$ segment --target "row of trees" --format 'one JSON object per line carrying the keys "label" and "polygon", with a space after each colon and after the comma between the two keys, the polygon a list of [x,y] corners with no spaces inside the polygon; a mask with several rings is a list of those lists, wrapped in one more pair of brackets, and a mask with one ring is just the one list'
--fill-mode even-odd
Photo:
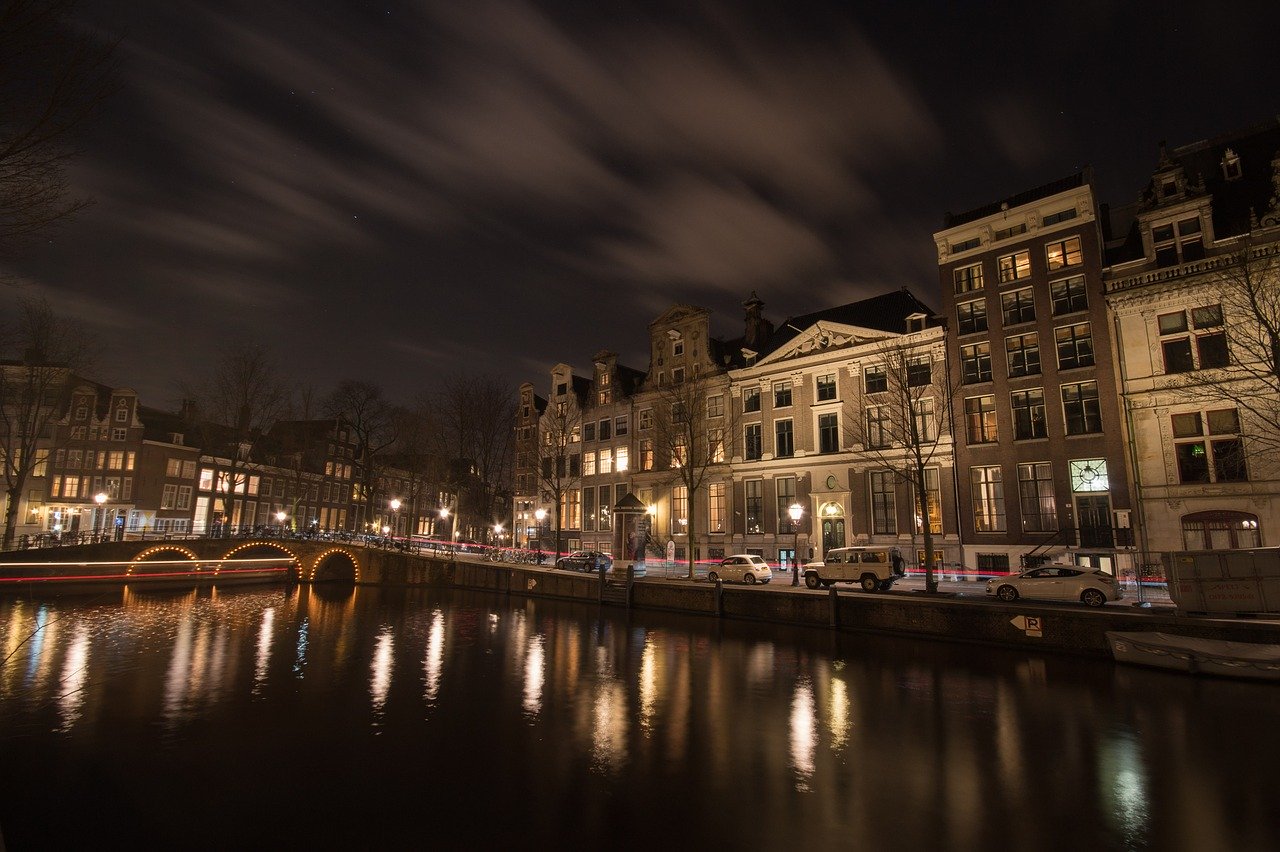
{"label": "row of trees", "polygon": [[[370,504],[381,496],[377,484],[393,467],[408,484],[410,493],[392,495],[402,500],[411,518],[437,509],[438,493],[450,494],[459,529],[483,529],[508,516],[513,458],[514,388],[493,376],[454,376],[402,403],[392,399],[379,384],[349,379],[324,392],[292,381],[264,346],[244,345],[229,348],[202,373],[178,389],[189,405],[188,441],[218,459],[224,486],[233,493],[270,453],[275,467],[287,466],[300,481],[323,462],[328,435],[309,438],[305,427],[293,431],[295,444],[270,443],[272,426],[282,421],[344,420],[357,446],[356,514],[348,520],[352,529],[363,530],[380,508]],[[23,299],[0,326],[0,350],[5,356],[0,392],[0,465],[6,497],[4,546],[12,546],[21,494],[27,493],[33,474],[67,436],[54,425],[65,415],[68,382],[87,377],[96,364],[94,339],[76,319],[58,314],[46,300]]]}

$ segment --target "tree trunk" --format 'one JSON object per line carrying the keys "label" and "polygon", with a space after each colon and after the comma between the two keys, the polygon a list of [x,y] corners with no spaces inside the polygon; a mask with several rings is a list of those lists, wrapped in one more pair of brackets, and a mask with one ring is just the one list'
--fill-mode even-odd
{"label": "tree trunk", "polygon": [[926,587],[926,592],[932,594],[938,592],[938,585],[935,572],[933,541],[928,510],[928,496],[925,486],[925,471],[923,467],[918,465],[915,470],[917,503],[917,508],[920,514],[924,543],[924,560]]}
{"label": "tree trunk", "polygon": [[5,525],[3,537],[3,550],[7,551],[12,549],[16,533],[16,519],[19,499],[22,489],[21,484],[7,490],[8,503],[5,512]]}

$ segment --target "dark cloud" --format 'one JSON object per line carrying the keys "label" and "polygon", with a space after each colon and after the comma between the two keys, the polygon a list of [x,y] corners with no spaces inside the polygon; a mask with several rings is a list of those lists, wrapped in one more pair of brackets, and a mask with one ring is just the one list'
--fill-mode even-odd
{"label": "dark cloud", "polygon": [[[379,380],[406,398],[441,373],[473,368],[533,380],[557,360],[583,363],[597,348],[610,347],[644,367],[644,324],[673,300],[705,304],[735,319],[742,299],[755,288],[777,314],[796,314],[904,284],[936,303],[932,233],[945,209],[960,209],[1061,175],[1105,150],[1089,124],[1116,124],[1112,139],[1147,136],[1106,103],[1126,60],[1122,51],[1144,19],[1103,3],[1081,21],[1055,10],[1023,9],[1005,19],[960,14],[950,5],[851,12],[839,3],[586,3],[573,0],[274,4],[83,0],[82,15],[122,40],[123,86],[89,141],[75,177],[97,206],[11,270],[23,284],[10,292],[46,292],[100,329],[108,344],[102,375],[161,397],[229,340],[267,341],[299,380],[322,385],[348,375]],[[1276,109],[1238,88],[1214,112],[1255,122]],[[1193,73],[1219,75],[1209,58],[1199,57]],[[1252,70],[1258,87],[1277,75],[1260,64]],[[1108,55],[1113,66],[1098,70],[1091,55]]]}

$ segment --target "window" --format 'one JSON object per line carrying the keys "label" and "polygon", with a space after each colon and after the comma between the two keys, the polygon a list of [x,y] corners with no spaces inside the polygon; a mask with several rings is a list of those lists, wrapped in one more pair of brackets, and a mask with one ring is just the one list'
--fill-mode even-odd
{"label": "window", "polygon": [[1051,287],[1052,309],[1053,315],[1057,316],[1085,310],[1088,305],[1086,284],[1083,276],[1076,276],[1052,283]]}
{"label": "window", "polygon": [[[724,398],[722,394],[719,394],[708,397],[707,404],[707,417],[722,417],[724,413]],[[617,434],[624,434],[622,431]]]}
{"label": "window", "polygon": [[123,451],[111,451],[106,453],[107,459],[107,468],[113,470],[123,470],[125,454]]}
{"label": "window", "polygon": [[712,462],[717,463],[725,461],[725,453],[724,430],[721,428],[713,428],[708,431],[708,459]]}
{"label": "window", "polygon": [[1153,226],[1151,231],[1152,241],[1157,266],[1162,267],[1175,265],[1201,259],[1205,256],[1200,218],[1196,216],[1176,221]]}
{"label": "window", "polygon": [[567,383],[557,383],[556,390],[556,396],[564,396],[567,392]]}
{"label": "window", "polygon": [[965,403],[967,442],[971,444],[996,442],[998,436],[995,403],[995,396],[967,397]]}
{"label": "window", "polygon": [[763,479],[745,480],[745,511],[746,533],[751,534],[758,534],[762,532],[763,528]]}
{"label": "window", "polygon": [[1046,244],[1046,261],[1048,270],[1052,272],[1066,267],[1079,265],[1082,261],[1081,243],[1079,235],[1062,240]]}
{"label": "window", "polygon": [[581,529],[581,519],[580,492],[576,489],[567,489],[562,496],[561,515],[564,519],[564,529]]}
{"label": "window", "polygon": [[127,440],[127,436],[128,432],[127,428],[113,428],[111,431],[111,440],[116,441],[122,441]]}
{"label": "window", "polygon": [[177,502],[175,509],[184,510],[191,508],[192,486],[179,486]]}
{"label": "window", "polygon": [[782,381],[773,383],[773,392],[774,400],[773,404],[775,408],[788,407],[792,405],[792,386],[790,381]]}
{"label": "window", "polygon": [[596,474],[596,453],[593,451],[583,453],[583,476],[592,476]]}
{"label": "window", "polygon": [[1011,393],[1011,405],[1014,423],[1014,440],[1020,440],[1046,437],[1046,418],[1043,389],[1036,388]]}
{"label": "window", "polygon": [[1223,314],[1220,303],[1190,309],[1190,330],[1188,326],[1188,311],[1181,311],[1160,315],[1157,319],[1160,334],[1165,373],[1179,373],[1202,369],[1220,368],[1229,365],[1229,352],[1225,335]]}
{"label": "window", "polygon": [[1021,288],[1001,295],[1001,303],[1003,324],[1007,326],[1027,322],[1035,321],[1035,308],[1032,288]]}
{"label": "window", "polygon": [[684,342],[682,338],[677,338],[672,341],[672,355],[676,357],[684,355]]}
{"label": "window", "polygon": [[836,378],[834,374],[819,375],[816,379],[816,397],[819,402],[835,400],[837,396]]}
{"label": "window", "polygon": [[775,421],[775,457],[790,457],[794,455],[794,445],[793,420],[788,419]]}
{"label": "window", "polygon": [[129,409],[127,403],[123,403],[115,410],[115,420],[118,422],[127,422],[129,418]]}
{"label": "window", "polygon": [[954,269],[953,276],[955,288],[954,293],[965,293],[984,287],[982,265],[978,263]]}
{"label": "window", "polygon": [[[924,472],[927,513],[930,532],[937,535],[942,534],[941,494],[938,468],[926,468]],[[912,501],[911,507],[914,518],[914,527],[917,534],[922,534],[924,530],[914,479],[911,486]]]}
{"label": "window", "polygon": [[[1248,482],[1248,476],[1237,408],[1208,411],[1203,416],[1201,412],[1182,413],[1171,416],[1180,483],[1212,482]],[[1206,422],[1209,441],[1205,440]],[[1192,438],[1197,440],[1185,441],[1176,439]]]}
{"label": "window", "polygon": [[713,482],[708,484],[708,533],[726,533],[726,484],[722,482]]}
{"label": "window", "polygon": [[1090,323],[1083,323],[1055,329],[1055,336],[1059,369],[1063,370],[1094,365],[1094,356]]}
{"label": "window", "polygon": [[955,243],[951,248],[953,253],[957,253],[976,248],[981,245],[981,241],[979,237],[974,237]]}
{"label": "window", "polygon": [[967,384],[990,381],[992,377],[990,346],[988,341],[981,342],[960,347],[962,375],[962,382]]}
{"label": "window", "polygon": [[599,422],[598,431],[598,439],[602,441],[609,440],[612,436],[611,429],[612,421],[609,419],[604,419]]}
{"label": "window", "polygon": [[614,417],[614,432],[615,436],[620,437],[624,436],[628,434],[628,418],[624,415]]}
{"label": "window", "polygon": [[838,415],[834,413],[818,415],[818,447],[820,453],[833,453],[839,451],[839,438]]}
{"label": "window", "polygon": [[796,478],[792,476],[778,478],[774,480],[776,500],[776,520],[777,524],[776,531],[780,534],[788,534],[793,532],[793,527],[789,512],[789,507],[796,502]]}
{"label": "window", "polygon": [[169,477],[177,478],[181,476],[181,472],[182,460],[175,458],[171,458],[166,460],[166,476]]}
{"label": "window", "polygon": [[1189,550],[1255,548],[1262,546],[1258,517],[1252,514],[1232,511],[1208,511],[1182,516],[1182,527],[1185,548]]}
{"label": "window", "polygon": [[971,482],[976,532],[1002,532],[1006,530],[1006,520],[1002,481],[1002,472],[1000,466],[971,467]]}
{"label": "window", "polygon": [[1046,462],[1018,464],[1019,495],[1022,526],[1025,531],[1034,532],[1052,532],[1058,529],[1051,463]]}
{"label": "window", "polygon": [[957,304],[957,333],[961,335],[984,332],[988,329],[987,313],[985,300],[974,300]]}
{"label": "window", "polygon": [[931,362],[928,358],[914,357],[909,360],[907,367],[907,386],[911,388],[928,386],[931,382]]}
{"label": "window", "polygon": [[761,424],[748,424],[744,430],[744,458],[747,460],[759,460],[762,456]]}
{"label": "window", "polygon": [[653,439],[649,438],[642,438],[639,443],[640,471],[652,471],[654,467],[654,454]]}
{"label": "window", "polygon": [[999,282],[1002,284],[1022,279],[1030,275],[1029,250],[1023,250],[1012,254],[1000,257],[997,262]]}
{"label": "window", "polygon": [[685,436],[683,433],[673,436],[671,443],[671,458],[670,460],[672,468],[680,468],[688,465],[688,449]]}
{"label": "window", "polygon": [[885,365],[878,365],[865,368],[864,373],[865,392],[869,394],[883,392],[887,391],[887,375]]}
{"label": "window", "polygon": [[1061,392],[1065,418],[1066,433],[1070,435],[1100,433],[1102,429],[1098,391],[1096,382],[1091,381],[1076,384],[1062,385]]}
{"label": "window", "polygon": [[879,535],[896,535],[896,511],[894,474],[890,471],[871,471],[869,477],[871,496],[872,522],[872,533]]}
{"label": "window", "polygon": [[1077,212],[1073,207],[1044,216],[1042,223],[1043,226],[1048,226],[1076,218]]}
{"label": "window", "polygon": [[176,505],[178,485],[167,484],[163,486],[160,507],[162,509],[173,509]]}
{"label": "window", "polygon": [[1038,342],[1038,334],[1034,332],[1025,334],[1006,337],[1006,358],[1008,365],[1008,373],[1010,377],[1037,375],[1041,372]]}
{"label": "window", "polygon": [[672,380],[673,384],[681,384],[684,380],[684,367],[674,367],[672,370]]}
{"label": "window", "polygon": [[592,487],[583,488],[582,497],[583,519],[583,525],[582,529],[585,531],[595,531],[596,525],[596,489]]}
{"label": "window", "polygon": [[933,398],[922,398],[911,401],[911,406],[914,430],[914,438],[917,443],[931,441],[936,438]]}
{"label": "window", "polygon": [[761,410],[760,389],[757,387],[743,389],[743,412],[757,412]]}
{"label": "window", "polygon": [[598,472],[601,474],[613,473],[613,454],[611,448],[604,448],[599,451],[598,456]]}
{"label": "window", "polygon": [[611,530],[611,515],[613,500],[612,490],[610,486],[606,485],[599,488],[598,512],[598,520],[597,527],[599,531],[606,532]]}
{"label": "window", "polygon": [[1026,222],[995,230],[993,234],[993,241],[1000,241],[1012,238],[1026,233],[1027,229]]}
{"label": "window", "polygon": [[889,406],[871,406],[866,409],[866,446],[872,448],[879,448],[888,447],[891,442],[891,433],[889,411]]}
{"label": "window", "polygon": [[653,413],[652,409],[643,409],[639,412],[638,421],[638,429],[645,430],[652,428],[653,424]]}

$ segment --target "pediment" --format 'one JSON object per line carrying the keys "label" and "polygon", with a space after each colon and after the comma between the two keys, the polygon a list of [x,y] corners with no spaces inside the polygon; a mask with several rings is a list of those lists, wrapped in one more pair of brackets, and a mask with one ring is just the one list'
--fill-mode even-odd
{"label": "pediment", "polygon": [[862,345],[879,342],[897,336],[883,331],[825,321],[819,321],[798,334],[758,363],[765,364],[803,357],[824,352],[851,349]]}
{"label": "pediment", "polygon": [[677,324],[690,319],[708,317],[710,312],[708,309],[686,304],[675,304],[650,323],[650,328],[655,328],[663,326]]}

